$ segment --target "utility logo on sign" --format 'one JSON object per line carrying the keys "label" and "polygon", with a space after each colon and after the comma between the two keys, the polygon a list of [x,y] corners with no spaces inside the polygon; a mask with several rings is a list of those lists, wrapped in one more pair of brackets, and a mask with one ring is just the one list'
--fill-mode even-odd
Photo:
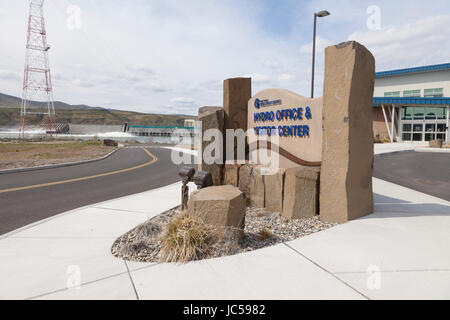
{"label": "utility logo on sign", "polygon": [[271,106],[280,105],[282,104],[282,100],[280,99],[269,101],[268,99],[262,100],[261,100],[257,98],[255,101],[254,105],[256,109],[260,109],[260,107],[266,107]]}
{"label": "utility logo on sign", "polygon": [[260,107],[260,100],[258,99],[256,99],[254,104],[256,109],[259,109]]}

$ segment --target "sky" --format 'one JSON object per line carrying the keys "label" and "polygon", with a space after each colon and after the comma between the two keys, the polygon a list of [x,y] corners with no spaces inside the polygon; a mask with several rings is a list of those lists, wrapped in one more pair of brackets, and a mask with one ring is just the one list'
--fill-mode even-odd
{"label": "sky", "polygon": [[[252,94],[267,88],[284,88],[305,96],[310,95],[313,16],[315,11],[328,10],[332,15],[317,20],[316,78],[315,85],[316,96],[322,95],[324,48],[344,41],[355,40],[366,46],[375,57],[378,71],[450,62],[450,4],[448,0],[409,1],[285,0],[176,0],[45,0],[44,7],[48,41],[51,46],[49,53],[53,83],[54,99],[72,104],[80,104],[140,112],[174,114],[195,114],[200,106],[222,106],[223,79],[235,77],[252,77]],[[0,0],[0,92],[21,97],[27,28],[28,0]]]}

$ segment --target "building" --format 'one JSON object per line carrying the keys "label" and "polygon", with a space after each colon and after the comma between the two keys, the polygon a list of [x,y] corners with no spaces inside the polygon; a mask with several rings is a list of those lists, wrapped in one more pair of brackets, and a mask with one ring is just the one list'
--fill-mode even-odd
{"label": "building", "polygon": [[184,127],[188,128],[192,128],[195,127],[196,121],[195,119],[186,119],[184,122]]}
{"label": "building", "polygon": [[391,142],[423,142],[438,139],[450,140],[449,128],[450,84],[450,63],[437,65],[427,66],[380,72],[376,73],[375,82],[373,115],[374,119],[374,137],[389,138]]}

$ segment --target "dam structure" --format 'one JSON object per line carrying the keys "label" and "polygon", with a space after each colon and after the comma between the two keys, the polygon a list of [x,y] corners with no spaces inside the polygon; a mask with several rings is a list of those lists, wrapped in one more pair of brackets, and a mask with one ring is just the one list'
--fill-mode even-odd
{"label": "dam structure", "polygon": [[194,138],[195,134],[195,127],[189,127],[159,126],[135,125],[125,125],[125,131],[129,133],[137,136],[152,137],[185,137]]}

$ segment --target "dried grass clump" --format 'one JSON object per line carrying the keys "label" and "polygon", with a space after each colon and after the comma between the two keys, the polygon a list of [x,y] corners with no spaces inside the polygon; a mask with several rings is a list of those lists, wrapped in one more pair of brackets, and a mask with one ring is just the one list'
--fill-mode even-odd
{"label": "dried grass clump", "polygon": [[274,236],[273,232],[266,228],[263,228],[265,229],[260,230],[257,235],[258,239],[262,241],[266,241],[271,239],[275,237]]}
{"label": "dried grass clump", "polygon": [[202,220],[197,217],[188,215],[185,211],[179,215],[173,218],[167,226],[163,234],[160,239],[161,244],[160,259],[166,262],[178,262],[183,263],[194,260],[199,260],[209,256],[212,245],[217,241],[216,230],[212,227],[205,224]]}

